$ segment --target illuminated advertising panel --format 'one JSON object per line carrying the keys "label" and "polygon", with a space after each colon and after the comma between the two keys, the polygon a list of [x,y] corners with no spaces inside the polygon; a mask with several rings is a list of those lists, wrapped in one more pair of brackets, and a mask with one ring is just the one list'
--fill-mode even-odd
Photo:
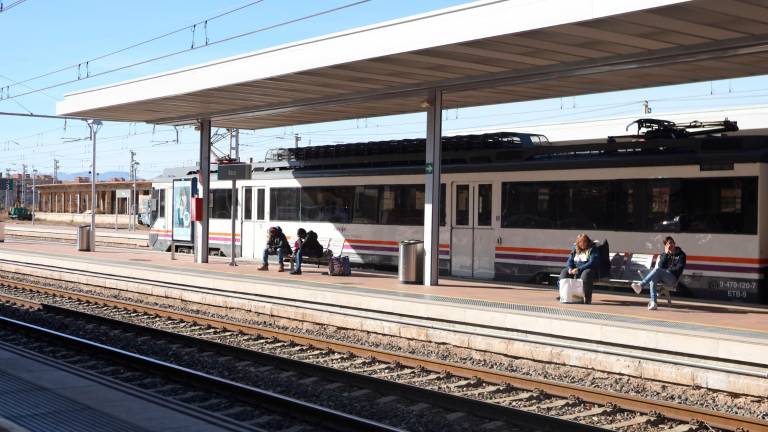
{"label": "illuminated advertising panel", "polygon": [[196,193],[196,179],[177,179],[173,181],[172,228],[172,241],[192,242],[193,238],[193,226],[191,218],[191,204],[192,198]]}

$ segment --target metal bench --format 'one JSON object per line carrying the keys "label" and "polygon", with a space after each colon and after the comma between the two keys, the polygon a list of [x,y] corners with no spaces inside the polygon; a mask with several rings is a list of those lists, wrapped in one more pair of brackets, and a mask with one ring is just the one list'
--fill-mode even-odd
{"label": "metal bench", "polygon": [[[622,252],[611,252],[611,265],[610,276],[594,280],[594,285],[605,286],[616,286],[629,287],[631,283],[640,280],[644,277],[654,268],[660,263],[659,255]],[[659,283],[659,296],[666,296],[668,305],[672,305],[671,294],[677,290],[677,283],[673,286],[669,287]],[[550,277],[559,278],[559,274],[550,274]]]}

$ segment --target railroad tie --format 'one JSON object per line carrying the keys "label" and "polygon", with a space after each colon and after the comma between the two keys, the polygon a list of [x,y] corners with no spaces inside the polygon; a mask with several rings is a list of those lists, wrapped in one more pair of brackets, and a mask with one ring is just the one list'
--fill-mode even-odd
{"label": "railroad tie", "polygon": [[396,377],[395,376],[411,374],[417,371],[414,369],[402,369],[400,370],[391,372],[384,374],[380,374],[376,375],[376,377],[381,378]]}
{"label": "railroad tie", "polygon": [[[606,428],[614,430],[621,428],[642,424],[651,422],[653,419],[652,417],[644,415],[638,415],[632,419],[612,424],[605,426]],[[691,429],[683,429],[683,431],[687,431]],[[682,432],[681,430],[676,432]]]}
{"label": "railroad tie", "polygon": [[384,370],[389,368],[393,366],[389,363],[385,363],[377,365],[361,369],[350,370],[352,371],[350,372],[360,373],[377,371],[380,370]]}
{"label": "railroad tie", "polygon": [[537,405],[530,408],[539,408],[548,409],[568,406],[578,404],[579,402],[574,400],[568,399],[564,399],[546,403]]}
{"label": "railroad tie", "polygon": [[533,399],[539,397],[540,395],[536,393],[530,392],[525,392],[516,395],[492,400],[493,403],[500,404],[508,402],[523,401]]}
{"label": "railroad tie", "polygon": [[581,418],[604,413],[609,412],[615,409],[604,406],[602,407],[598,407],[585,411],[577,413],[561,416],[559,418],[566,420]]}
{"label": "railroad tie", "polygon": [[415,384],[423,382],[430,381],[444,377],[443,376],[443,374],[432,374],[424,377],[420,377],[401,381],[401,383],[408,384]]}
{"label": "railroad tie", "polygon": [[501,390],[504,388],[501,386],[492,386],[485,388],[468,390],[466,391],[457,393],[458,395],[465,396],[473,396],[481,394],[490,393],[496,392]]}

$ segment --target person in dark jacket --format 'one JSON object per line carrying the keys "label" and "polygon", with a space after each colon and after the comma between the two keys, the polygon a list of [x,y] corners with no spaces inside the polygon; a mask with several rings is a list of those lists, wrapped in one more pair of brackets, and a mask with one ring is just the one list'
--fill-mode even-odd
{"label": "person in dark jacket", "polygon": [[682,274],[686,263],[686,255],[680,247],[677,247],[673,238],[669,236],[664,239],[665,252],[660,256],[658,265],[639,282],[632,283],[633,290],[639,295],[644,287],[650,287],[650,301],[648,307],[649,310],[657,310],[657,305],[658,283],[660,282],[669,287],[674,286],[677,282]]}
{"label": "person in dark jacket", "polygon": [[590,304],[592,299],[593,282],[597,275],[599,262],[599,250],[587,234],[582,233],[577,236],[575,244],[570,254],[565,267],[560,274],[560,279],[571,278],[579,278],[583,281],[584,295],[584,304]]}
{"label": "person in dark jacket", "polygon": [[277,254],[279,265],[278,271],[283,273],[284,269],[283,258],[291,255],[291,247],[285,235],[279,227],[270,227],[268,232],[267,243],[263,255],[263,263],[257,270],[264,271],[268,270],[268,256]]}

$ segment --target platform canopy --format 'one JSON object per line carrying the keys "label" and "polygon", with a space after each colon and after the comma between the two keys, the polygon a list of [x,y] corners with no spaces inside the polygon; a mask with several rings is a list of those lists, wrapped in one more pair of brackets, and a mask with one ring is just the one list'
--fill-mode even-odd
{"label": "platform canopy", "polygon": [[768,2],[761,0],[485,0],[275,47],[199,65],[69,94],[57,106],[57,114],[160,124],[183,124],[210,117],[214,126],[253,129],[424,111],[426,89],[443,89],[443,108],[465,107],[765,74],[768,70]]}

